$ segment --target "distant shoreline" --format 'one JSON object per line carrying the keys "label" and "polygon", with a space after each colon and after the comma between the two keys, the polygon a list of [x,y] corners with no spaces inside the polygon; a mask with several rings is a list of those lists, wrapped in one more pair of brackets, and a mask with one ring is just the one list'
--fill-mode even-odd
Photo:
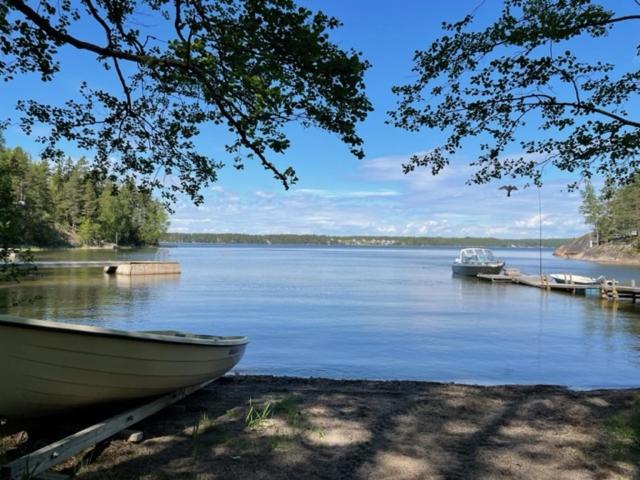
{"label": "distant shoreline", "polygon": [[[168,244],[241,244],[284,245],[356,246],[387,247],[396,247],[400,246],[415,247],[431,246],[466,247],[472,246],[502,248],[539,248],[541,239],[502,239],[490,237],[411,237],[389,236],[345,236],[311,235],[272,234],[260,235],[238,234],[188,233],[167,233],[161,240],[161,246]],[[542,246],[548,248],[556,248],[571,240],[567,238],[547,238],[542,240]]]}

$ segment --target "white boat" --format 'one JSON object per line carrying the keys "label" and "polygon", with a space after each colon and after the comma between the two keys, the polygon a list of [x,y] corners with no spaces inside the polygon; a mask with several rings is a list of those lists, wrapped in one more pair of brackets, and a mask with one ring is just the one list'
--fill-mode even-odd
{"label": "white boat", "polygon": [[175,332],[133,332],[0,315],[0,417],[37,417],[96,404],[156,396],[222,376],[239,362],[249,340],[245,337],[223,337]]}
{"label": "white boat", "polygon": [[460,251],[459,255],[454,261],[452,268],[453,273],[457,275],[474,276],[481,274],[499,274],[505,266],[505,262],[497,259],[491,250],[483,248],[465,248]]}
{"label": "white boat", "polygon": [[555,282],[563,284],[591,285],[594,284],[601,283],[601,278],[596,279],[592,277],[577,275],[565,273],[554,273],[549,275]]}

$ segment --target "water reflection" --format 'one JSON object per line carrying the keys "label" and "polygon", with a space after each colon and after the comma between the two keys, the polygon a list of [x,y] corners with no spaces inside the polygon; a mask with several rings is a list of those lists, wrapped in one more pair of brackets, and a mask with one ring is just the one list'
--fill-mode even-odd
{"label": "water reflection", "polygon": [[162,296],[164,289],[174,288],[180,279],[180,275],[142,276],[106,275],[98,268],[78,268],[72,269],[41,270],[36,278],[23,279],[19,284],[3,285],[0,289],[0,311],[26,317],[74,322],[81,321],[88,324],[103,325],[111,325],[118,318],[124,318],[130,324],[137,327],[136,312],[145,305]]}
{"label": "water reflection", "polygon": [[141,289],[145,289],[149,290],[164,287],[175,286],[176,283],[180,281],[181,275],[179,274],[165,274],[161,275],[104,275],[107,284],[114,283],[118,288]]}
{"label": "water reflection", "polygon": [[[482,383],[557,383],[581,387],[637,386],[640,375],[640,306],[601,300],[597,295],[575,296],[525,287],[451,276],[450,263],[457,253],[455,249],[408,249],[225,246],[163,249],[162,255],[181,262],[181,276],[104,276],[99,269],[49,270],[40,279],[0,288],[0,310],[23,316],[98,324],[118,328],[149,330],[188,330],[201,333],[250,336],[252,342],[240,367],[243,372],[358,378],[395,378]],[[640,280],[640,269],[616,266],[612,267],[555,259],[546,251],[544,271],[568,271],[583,275]],[[510,265],[526,272],[534,272],[538,264],[537,251],[512,249],[495,252]],[[157,258],[157,250],[146,252],[128,252],[140,259]]]}

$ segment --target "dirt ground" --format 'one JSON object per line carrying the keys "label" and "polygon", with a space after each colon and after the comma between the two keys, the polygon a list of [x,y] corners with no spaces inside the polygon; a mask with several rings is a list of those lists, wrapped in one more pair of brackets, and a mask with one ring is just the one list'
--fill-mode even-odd
{"label": "dirt ground", "polygon": [[110,441],[97,450],[91,463],[85,458],[66,465],[66,471],[83,480],[110,479],[443,479],[458,478],[581,479],[640,478],[639,455],[615,430],[630,433],[627,424],[615,426],[640,396],[639,390],[578,392],[551,386],[507,386],[487,387],[415,382],[350,381],[247,376],[230,376],[135,426],[144,433],[144,441],[134,444],[123,439]]}

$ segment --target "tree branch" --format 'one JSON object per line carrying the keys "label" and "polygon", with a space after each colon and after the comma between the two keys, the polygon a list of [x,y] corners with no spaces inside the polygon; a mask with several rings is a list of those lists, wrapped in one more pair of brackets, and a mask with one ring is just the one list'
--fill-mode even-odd
{"label": "tree branch", "polygon": [[577,109],[599,114],[610,118],[624,125],[633,127],[640,128],[640,122],[633,121],[620,116],[614,113],[604,110],[600,108],[583,103],[569,102],[560,102],[554,97],[550,95],[539,93],[535,94],[527,95],[517,98],[520,99],[524,99],[533,97],[538,98],[543,98],[547,99],[547,102],[541,102],[549,105],[553,105],[576,108]]}
{"label": "tree branch", "polygon": [[133,62],[139,64],[147,64],[151,62],[171,67],[186,68],[186,64],[176,59],[152,57],[147,55],[138,55],[110,47],[104,47],[88,42],[81,40],[55,28],[51,24],[48,20],[40,15],[22,1],[18,0],[7,0],[8,4],[25,15],[30,20],[54,40],[62,44],[68,44],[78,49],[90,51],[104,57],[110,57]]}
{"label": "tree branch", "polygon": [[[21,0],[7,0],[9,4],[22,13],[54,40],[71,45],[78,49],[90,51],[104,57],[109,57],[115,60],[124,60],[145,65],[152,63],[190,71],[205,80],[210,76],[195,65],[174,59],[151,57],[144,55],[138,55],[115,48],[110,39],[108,46],[104,47],[81,40],[55,28],[48,20],[40,15]],[[272,163],[268,161],[263,152],[253,144],[242,127],[226,107],[223,99],[217,93],[213,87],[208,90],[213,94],[211,98],[229,124],[239,136],[241,143],[258,157],[264,167],[273,172],[277,179],[284,185],[286,190],[290,187],[288,178]],[[104,19],[96,18],[109,33],[109,27],[104,25]],[[84,0],[91,10],[92,5],[89,0]],[[116,68],[117,72],[121,75],[120,69]],[[179,1],[175,4],[178,8]]]}
{"label": "tree branch", "polygon": [[[113,48],[115,44],[113,37],[112,30],[103,18],[99,14],[97,10],[91,1],[92,0],[83,0],[91,14],[105,30],[109,48]],[[131,93],[130,89],[121,70],[118,59],[114,57],[112,58],[116,72],[123,89],[127,101],[127,105],[129,113],[133,113]]]}

